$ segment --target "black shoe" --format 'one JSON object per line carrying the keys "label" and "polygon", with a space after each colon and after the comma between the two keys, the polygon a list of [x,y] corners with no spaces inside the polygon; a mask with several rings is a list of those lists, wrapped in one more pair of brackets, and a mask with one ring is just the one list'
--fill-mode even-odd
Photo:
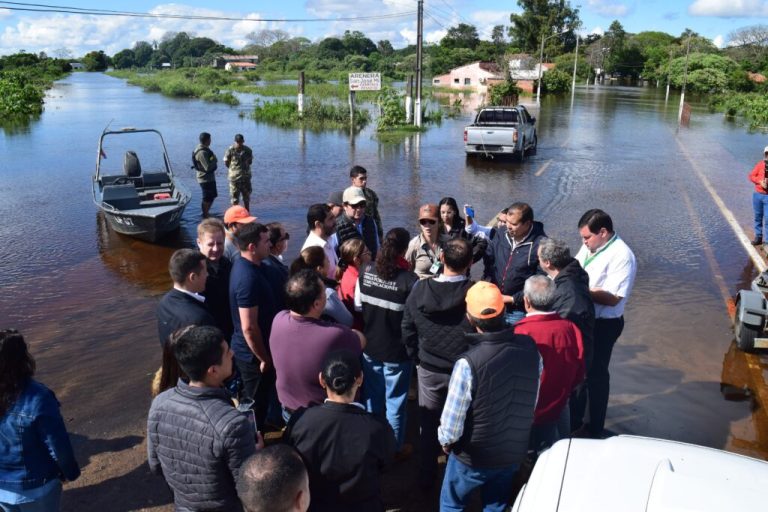
{"label": "black shoe", "polygon": [[763,241],[762,237],[757,236],[751,241],[751,245],[756,246],[762,245]]}

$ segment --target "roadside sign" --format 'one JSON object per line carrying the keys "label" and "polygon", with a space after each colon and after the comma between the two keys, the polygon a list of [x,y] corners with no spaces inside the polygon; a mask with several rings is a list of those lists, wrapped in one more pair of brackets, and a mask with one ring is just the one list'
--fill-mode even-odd
{"label": "roadside sign", "polygon": [[376,91],[381,90],[381,73],[349,73],[349,91]]}

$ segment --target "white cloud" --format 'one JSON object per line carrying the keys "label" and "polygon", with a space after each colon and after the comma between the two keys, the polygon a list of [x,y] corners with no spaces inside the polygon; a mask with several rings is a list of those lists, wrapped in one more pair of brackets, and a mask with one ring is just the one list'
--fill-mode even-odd
{"label": "white cloud", "polygon": [[245,37],[250,32],[264,28],[282,28],[290,33],[300,34],[302,26],[284,27],[279,23],[258,21],[262,16],[257,13],[241,14],[193,7],[176,4],[159,4],[148,12],[155,14],[177,14],[242,18],[255,21],[227,21],[121,17],[113,16],[93,16],[77,14],[27,15],[19,17],[15,23],[7,25],[0,36],[0,54],[13,53],[22,49],[31,52],[45,51],[49,53],[56,49],[67,48],[77,57],[93,50],[102,50],[111,55],[141,40],[158,42],[166,32],[186,32],[197,37],[208,37],[229,46],[239,48],[248,42]]}
{"label": "white cloud", "polygon": [[720,48],[724,48],[724,36],[722,35],[718,35],[713,39],[713,43],[716,47]]}
{"label": "white cloud", "polygon": [[587,0],[587,7],[588,9],[606,17],[622,17],[626,15],[630,12],[631,8],[623,3],[610,0]]}
{"label": "white cloud", "polygon": [[704,16],[734,18],[745,17],[768,16],[768,2],[763,0],[695,0],[688,8],[688,13],[693,16]]}
{"label": "white cloud", "polygon": [[602,36],[604,35],[605,31],[602,27],[598,26],[597,26],[592,29],[592,30],[588,32],[588,34],[592,34]]}
{"label": "white cloud", "polygon": [[489,40],[494,26],[499,25],[510,26],[510,10],[478,10],[469,15],[471,21],[475,24],[478,30],[479,37],[485,40]]}
{"label": "white cloud", "polygon": [[0,8],[0,19],[7,18],[11,16],[12,14],[11,10]]}

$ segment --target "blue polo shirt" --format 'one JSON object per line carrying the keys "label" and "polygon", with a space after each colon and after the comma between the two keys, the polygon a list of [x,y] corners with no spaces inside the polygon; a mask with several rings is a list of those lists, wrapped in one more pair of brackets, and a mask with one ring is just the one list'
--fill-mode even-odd
{"label": "blue polo shirt", "polygon": [[239,308],[247,308],[258,307],[258,323],[266,349],[269,353],[268,342],[271,330],[272,321],[279,310],[274,291],[261,265],[257,265],[242,257],[234,260],[230,277],[229,290],[230,306],[234,328],[231,345],[236,358],[245,361],[251,361],[255,357],[245,341],[239,314]]}

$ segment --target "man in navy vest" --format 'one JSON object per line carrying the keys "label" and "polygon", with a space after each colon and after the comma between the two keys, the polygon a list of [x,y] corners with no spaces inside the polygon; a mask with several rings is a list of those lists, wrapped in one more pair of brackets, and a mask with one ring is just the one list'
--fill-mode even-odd
{"label": "man in navy vest", "polygon": [[472,347],[456,361],[450,380],[446,404],[441,415],[438,438],[448,458],[440,499],[440,511],[465,510],[470,493],[480,487],[484,512],[506,510],[514,474],[526,455],[542,369],[541,360],[533,338],[516,334],[506,327],[504,298],[497,286],[487,282],[479,282],[468,290],[466,298],[468,319],[478,333],[468,335]]}
{"label": "man in navy vest", "polygon": [[372,259],[375,260],[381,241],[379,237],[377,224],[373,218],[365,215],[366,198],[362,189],[354,186],[346,188],[343,194],[343,206],[344,210],[341,216],[336,219],[336,244],[337,250],[346,240],[354,238],[361,238],[372,255]]}

